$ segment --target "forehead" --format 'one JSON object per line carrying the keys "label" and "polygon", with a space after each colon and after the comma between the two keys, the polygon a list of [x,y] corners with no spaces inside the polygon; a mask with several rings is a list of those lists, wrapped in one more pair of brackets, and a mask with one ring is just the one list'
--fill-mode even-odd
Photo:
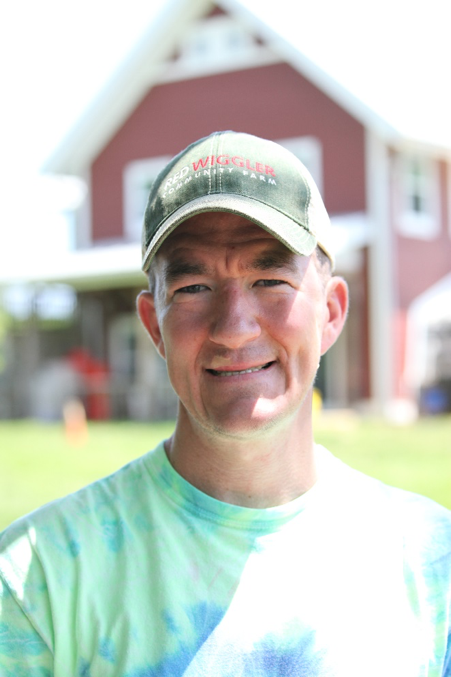
{"label": "forehead", "polygon": [[281,242],[270,233],[242,216],[224,212],[208,212],[194,216],[180,224],[162,244],[156,258],[170,258],[181,255],[185,252],[191,254],[213,251],[238,248],[242,251],[254,251],[258,249],[278,250],[285,253],[290,257],[298,257]]}

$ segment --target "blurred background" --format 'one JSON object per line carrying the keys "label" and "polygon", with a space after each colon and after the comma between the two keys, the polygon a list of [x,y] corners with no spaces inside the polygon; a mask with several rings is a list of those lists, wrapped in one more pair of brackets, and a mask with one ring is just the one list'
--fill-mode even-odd
{"label": "blurred background", "polygon": [[[56,448],[85,449],[92,466],[70,486],[58,478],[44,493],[9,512],[5,521],[114,467],[115,461],[92,470],[93,438],[105,429],[114,438],[127,420],[123,458],[144,453],[141,438],[175,415],[175,398],[162,361],[152,349],[135,316],[135,297],[147,283],[140,269],[141,220],[149,187],[168,159],[191,142],[220,128],[245,131],[278,141],[298,155],[316,179],[333,222],[337,249],[337,273],[347,277],[351,293],[351,310],[344,336],[323,359],[317,380],[316,407],[321,413],[320,429],[349,431],[370,416],[379,422],[366,434],[373,438],[377,430],[423,427],[428,455],[419,464],[418,478],[433,464],[442,487],[435,497],[445,503],[449,494],[451,379],[451,103],[447,83],[451,57],[446,4],[439,0],[428,3],[384,0],[370,7],[355,0],[306,2],[251,0],[129,0],[125,2],[50,0],[37,3],[27,1],[0,7],[0,60],[3,100],[1,117],[0,332],[0,487],[9,507],[26,484],[25,473],[31,474],[30,487],[37,486],[36,467],[45,467],[47,442],[29,459],[33,441],[57,432]],[[408,472],[382,478],[428,493],[428,486],[409,485]],[[139,430],[139,442],[130,449],[130,430]],[[201,171],[217,171],[212,157]],[[400,447],[392,435],[382,444]]]}

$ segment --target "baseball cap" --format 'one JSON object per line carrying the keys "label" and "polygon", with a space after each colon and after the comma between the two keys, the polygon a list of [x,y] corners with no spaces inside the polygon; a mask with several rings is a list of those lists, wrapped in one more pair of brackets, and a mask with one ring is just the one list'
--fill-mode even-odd
{"label": "baseball cap", "polygon": [[193,143],[172,159],[157,177],[151,189],[144,217],[142,269],[147,272],[154,256],[163,242],[180,223],[197,214],[218,211],[241,215],[260,226],[284,243],[294,253],[309,256],[318,244],[334,265],[330,220],[317,187],[304,164],[292,153],[277,143],[248,134],[228,131],[214,133]]}

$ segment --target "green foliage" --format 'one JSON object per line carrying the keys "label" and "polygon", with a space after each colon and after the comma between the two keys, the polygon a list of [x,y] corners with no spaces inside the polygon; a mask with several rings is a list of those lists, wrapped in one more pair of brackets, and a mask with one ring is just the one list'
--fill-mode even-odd
{"label": "green foliage", "polygon": [[[134,458],[153,448],[160,440],[170,436],[174,423],[89,423],[87,440],[78,446],[70,443],[61,424],[43,424],[27,421],[0,422],[0,530],[16,518],[55,498],[62,496],[114,471]],[[317,440],[350,465],[390,484],[427,495],[451,509],[451,417],[428,419],[407,427],[394,427],[382,421],[362,420],[352,416],[336,414],[320,418],[315,425]]]}

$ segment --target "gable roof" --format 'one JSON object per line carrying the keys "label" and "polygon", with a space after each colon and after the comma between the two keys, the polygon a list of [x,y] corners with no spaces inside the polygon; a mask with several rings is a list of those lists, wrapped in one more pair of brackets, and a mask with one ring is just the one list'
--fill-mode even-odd
{"label": "gable roof", "polygon": [[260,18],[236,0],[168,0],[163,9],[121,66],[81,117],[75,126],[42,167],[46,172],[83,175],[94,159],[131,113],[152,86],[164,81],[169,63],[188,28],[217,7],[233,17],[266,46],[266,59],[271,51],[274,60],[282,60],[288,63],[366,127],[391,143],[397,143],[402,137],[399,131],[326,72]]}

